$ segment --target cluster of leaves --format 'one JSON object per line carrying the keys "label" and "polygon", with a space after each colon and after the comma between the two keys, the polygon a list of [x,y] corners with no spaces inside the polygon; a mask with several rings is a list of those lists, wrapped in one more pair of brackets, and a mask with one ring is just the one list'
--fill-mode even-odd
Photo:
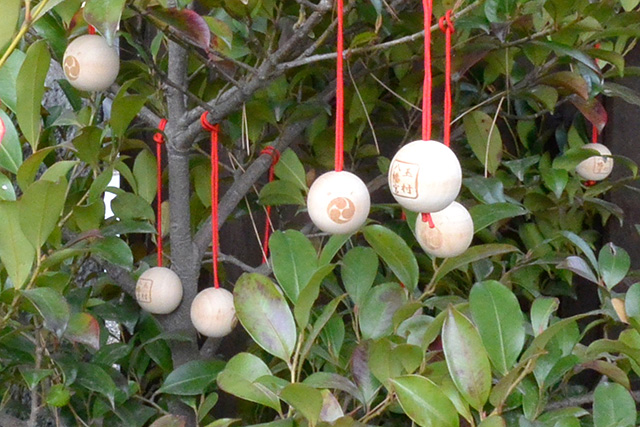
{"label": "cluster of leaves", "polygon": [[[318,20],[312,52],[269,66],[270,53],[300,29],[314,4],[304,1],[200,1],[190,10],[187,2],[137,1],[88,1],[83,13],[80,0],[11,1],[0,19],[0,99],[0,389],[3,411],[25,418],[34,407],[21,406],[20,393],[66,424],[135,425],[185,423],[172,414],[177,403],[190,407],[198,423],[221,426],[237,421],[348,425],[371,422],[407,424],[407,416],[420,426],[501,425],[541,426],[636,425],[636,408],[630,391],[640,372],[640,283],[626,289],[621,283],[629,274],[630,260],[623,248],[604,242],[599,231],[611,219],[623,220],[621,209],[600,197],[637,179],[637,167],[623,156],[614,156],[627,175],[586,187],[572,170],[592,152],[580,148],[590,138],[589,124],[601,130],[607,118],[598,95],[617,96],[640,106],[640,97],[614,80],[640,73],[623,60],[639,35],[638,1],[492,0],[469,2],[455,20],[455,101],[454,144],[465,174],[461,199],[474,217],[475,245],[459,257],[435,261],[420,251],[412,235],[413,213],[403,222],[396,205],[374,204],[371,223],[353,236],[308,237],[298,230],[276,232],[270,240],[274,279],[254,273],[241,276],[234,288],[238,319],[256,344],[228,360],[194,360],[173,365],[175,346],[195,345],[194,335],[140,312],[132,297],[132,277],[153,262],[155,159],[142,138],[152,123],[137,122],[136,117],[169,115],[164,88],[178,86],[194,110],[243,87],[251,96],[223,117],[222,136],[235,173],[251,165],[261,147],[299,125],[304,142],[282,154],[274,181],[247,198],[247,210],[262,205],[294,205],[302,211],[310,175],[333,164],[330,96],[335,67],[321,55],[331,52],[332,16]],[[351,49],[345,139],[349,166],[375,183],[385,176],[392,152],[416,135],[422,80],[421,5],[374,1],[348,4],[347,40]],[[118,84],[104,115],[105,95],[80,93],[61,79],[64,104],[42,103],[51,62],[59,62],[70,37],[83,32],[87,20],[111,42],[119,33],[123,60]],[[184,220],[194,233],[206,225],[210,205],[209,158],[194,144],[188,172],[194,189]],[[588,286],[596,301],[593,310],[563,318],[560,298],[569,303],[578,283]],[[248,402],[234,418],[214,420],[211,412],[218,400],[217,388]],[[169,41],[188,49],[184,86],[170,80]],[[302,215],[282,208],[278,222],[298,224]],[[443,60],[434,54],[435,84],[442,81]],[[105,220],[104,194],[111,193],[113,216]],[[585,369],[598,374],[598,386],[580,379]],[[443,36],[434,33],[433,52],[443,52]],[[435,16],[443,15],[450,2],[435,2]],[[109,186],[116,171],[123,179],[123,189]],[[235,143],[251,141],[248,154]],[[580,406],[593,402],[590,412]]]}

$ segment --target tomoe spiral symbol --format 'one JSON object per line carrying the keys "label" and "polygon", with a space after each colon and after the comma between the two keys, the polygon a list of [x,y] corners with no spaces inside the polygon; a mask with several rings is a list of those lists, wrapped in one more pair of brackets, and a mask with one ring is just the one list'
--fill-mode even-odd
{"label": "tomoe spiral symbol", "polygon": [[73,56],[70,55],[65,58],[63,66],[65,73],[69,80],[75,80],[79,77],[80,71],[80,65],[77,59]]}
{"label": "tomoe spiral symbol", "polygon": [[327,213],[330,219],[334,222],[338,224],[343,224],[348,222],[354,217],[355,213],[355,206],[353,202],[349,199],[345,197],[337,197],[330,202],[327,207]]}

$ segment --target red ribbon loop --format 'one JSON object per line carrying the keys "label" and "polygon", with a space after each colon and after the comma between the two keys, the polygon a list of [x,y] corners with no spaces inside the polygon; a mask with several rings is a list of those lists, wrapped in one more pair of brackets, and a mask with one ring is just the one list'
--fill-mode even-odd
{"label": "red ribbon loop", "polygon": [[261,151],[260,155],[266,154],[270,155],[272,159],[272,166],[275,166],[278,162],[280,158],[280,152],[272,146],[267,146]]}
{"label": "red ribbon loop", "polygon": [[208,120],[207,118],[208,112],[206,111],[202,113],[201,118],[201,124],[204,130],[208,132],[217,132],[218,126],[217,124],[211,124]]}
{"label": "red ribbon loop", "polygon": [[166,127],[168,120],[163,118],[160,122],[158,126],[158,129],[162,132],[156,132],[153,137],[154,141],[158,144],[162,144],[165,142],[164,135],[163,133]]}
{"label": "red ribbon loop", "polygon": [[439,19],[439,26],[442,31],[445,32],[449,31],[449,32],[453,33],[455,32],[455,28],[451,17],[452,12],[453,11],[449,10],[445,13],[445,15]]}

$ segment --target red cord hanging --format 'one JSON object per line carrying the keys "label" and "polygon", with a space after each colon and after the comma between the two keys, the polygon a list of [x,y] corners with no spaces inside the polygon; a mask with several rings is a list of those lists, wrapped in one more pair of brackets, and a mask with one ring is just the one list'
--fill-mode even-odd
{"label": "red cord hanging", "polygon": [[93,35],[97,34],[96,33],[96,30],[94,26],[90,25],[88,27],[88,34]]}
{"label": "red cord hanging", "polygon": [[163,133],[167,124],[167,120],[162,118],[158,126],[159,132],[155,133],[153,138],[156,143],[157,177],[157,267],[163,267],[163,247],[162,224],[162,146],[165,142]]}
{"label": "red cord hanging", "polygon": [[344,165],[344,97],[343,54],[344,48],[343,31],[344,9],[343,0],[337,0],[337,60],[336,83],[336,120],[335,125],[336,129],[335,142],[335,171],[342,172]]}
{"label": "red cord hanging", "polygon": [[440,28],[445,34],[445,84],[444,107],[444,121],[443,125],[444,131],[444,143],[448,148],[450,145],[451,124],[452,106],[451,63],[452,51],[452,46],[451,42],[452,34],[455,30],[451,17],[452,10],[448,10],[444,16],[440,18],[439,23]]}
{"label": "red cord hanging", "polygon": [[218,266],[219,248],[218,219],[218,205],[219,183],[218,177],[219,173],[218,144],[219,124],[212,125],[207,119],[207,114],[206,110],[201,116],[201,124],[204,130],[210,132],[211,142],[211,215],[212,239],[212,259],[214,287],[219,288]]}
{"label": "red cord hanging", "polygon": [[[267,262],[269,247],[269,243],[270,233],[272,228],[271,219],[271,206],[267,204],[266,211],[266,215],[264,235],[263,242],[263,263]],[[269,170],[269,182],[272,182],[274,180],[275,174],[274,170],[276,165],[280,158],[280,153],[272,146],[268,146],[260,152],[263,154],[267,154],[271,156],[272,160]]]}
{"label": "red cord hanging", "polygon": [[424,70],[423,89],[422,112],[422,139],[426,141],[431,139],[432,103],[432,81],[431,58],[431,18],[433,7],[432,0],[423,0],[424,18]]}

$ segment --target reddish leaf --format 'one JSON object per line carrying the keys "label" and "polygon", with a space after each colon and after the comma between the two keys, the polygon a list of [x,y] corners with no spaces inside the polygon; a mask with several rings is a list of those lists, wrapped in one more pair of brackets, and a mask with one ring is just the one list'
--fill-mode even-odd
{"label": "reddish leaf", "polygon": [[561,90],[561,92],[567,93],[567,91],[572,94],[577,94],[585,100],[589,99],[589,94],[588,85],[584,78],[577,73],[568,71],[562,71],[550,75],[542,79],[542,83],[546,84]]}
{"label": "reddish leaf", "polygon": [[595,98],[586,100],[580,97],[573,95],[569,99],[578,109],[601,133],[607,122],[607,112],[601,103]]}
{"label": "reddish leaf", "polygon": [[150,427],[186,427],[186,420],[183,416],[179,416],[170,414],[160,417],[152,423]]}
{"label": "reddish leaf", "polygon": [[100,345],[100,327],[96,319],[92,316],[86,313],[77,313],[72,315],[70,319],[64,336],[69,340],[87,345],[96,349],[99,349]]}
{"label": "reddish leaf", "polygon": [[207,23],[200,15],[193,11],[187,9],[181,10],[175,9],[151,8],[149,11],[150,15],[171,27],[192,43],[208,52],[211,40],[211,35],[209,27]]}

